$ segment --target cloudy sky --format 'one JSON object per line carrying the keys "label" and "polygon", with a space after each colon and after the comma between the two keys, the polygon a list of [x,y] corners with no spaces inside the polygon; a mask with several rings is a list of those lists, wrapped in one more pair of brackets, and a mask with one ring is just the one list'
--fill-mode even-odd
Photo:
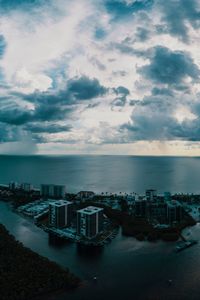
{"label": "cloudy sky", "polygon": [[196,0],[64,0],[0,0],[0,153],[13,154],[118,154],[157,155],[200,155],[200,1]]}

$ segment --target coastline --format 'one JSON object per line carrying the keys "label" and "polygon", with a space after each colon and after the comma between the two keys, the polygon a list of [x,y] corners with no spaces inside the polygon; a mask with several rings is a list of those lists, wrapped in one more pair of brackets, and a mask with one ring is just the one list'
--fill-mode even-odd
{"label": "coastline", "polygon": [[[0,288],[1,296],[2,300],[14,299],[18,300],[34,299],[39,296],[42,299],[47,299],[48,294],[60,293],[64,293],[80,286],[82,281],[68,270],[63,268],[56,263],[51,261],[47,258],[40,255],[26,247],[20,242],[15,239],[13,235],[10,234],[4,225],[0,224],[0,246],[1,250],[0,263],[0,269],[2,273],[2,285],[3,289]],[[12,290],[10,287],[9,282],[12,282]]]}

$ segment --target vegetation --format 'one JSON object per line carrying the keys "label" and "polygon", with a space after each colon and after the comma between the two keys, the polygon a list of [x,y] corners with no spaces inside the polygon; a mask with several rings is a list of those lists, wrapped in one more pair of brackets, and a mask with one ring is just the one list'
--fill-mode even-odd
{"label": "vegetation", "polygon": [[145,218],[137,217],[130,215],[125,211],[121,211],[113,209],[110,207],[100,204],[89,202],[84,202],[78,207],[82,208],[91,205],[99,206],[104,208],[104,211],[108,218],[110,218],[115,225],[121,225],[122,229],[122,233],[127,236],[132,236],[141,241],[146,239],[149,241],[155,241],[159,239],[166,241],[175,241],[179,239],[182,230],[187,227],[195,225],[196,221],[186,212],[184,212],[183,218],[181,222],[171,226],[171,227],[162,229],[154,228],[152,224]]}
{"label": "vegetation", "polygon": [[35,191],[25,191],[21,189],[11,190],[7,187],[0,187],[0,198],[2,201],[11,202],[14,208],[16,208],[20,206],[40,199],[40,195],[39,192]]}
{"label": "vegetation", "polygon": [[31,299],[37,296],[44,295],[50,292],[61,290],[65,290],[77,287],[81,281],[67,270],[65,270],[56,264],[26,248],[11,235],[8,232],[0,223],[0,296],[1,300],[24,300]]}

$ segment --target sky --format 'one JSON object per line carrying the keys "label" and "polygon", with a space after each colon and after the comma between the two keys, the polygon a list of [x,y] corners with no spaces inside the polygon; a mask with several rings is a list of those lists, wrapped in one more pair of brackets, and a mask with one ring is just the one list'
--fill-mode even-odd
{"label": "sky", "polygon": [[195,156],[200,154],[200,1],[195,0],[65,0],[0,0],[0,154],[83,154],[150,155],[174,155]]}

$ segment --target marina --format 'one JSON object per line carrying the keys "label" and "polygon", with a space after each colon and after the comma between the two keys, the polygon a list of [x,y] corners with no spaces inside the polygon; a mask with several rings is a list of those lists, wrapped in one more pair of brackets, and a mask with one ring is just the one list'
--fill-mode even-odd
{"label": "marina", "polygon": [[178,242],[176,247],[175,248],[175,252],[179,252],[184,250],[190,247],[192,247],[192,246],[197,244],[199,242],[196,240],[184,240],[186,241],[182,241]]}

